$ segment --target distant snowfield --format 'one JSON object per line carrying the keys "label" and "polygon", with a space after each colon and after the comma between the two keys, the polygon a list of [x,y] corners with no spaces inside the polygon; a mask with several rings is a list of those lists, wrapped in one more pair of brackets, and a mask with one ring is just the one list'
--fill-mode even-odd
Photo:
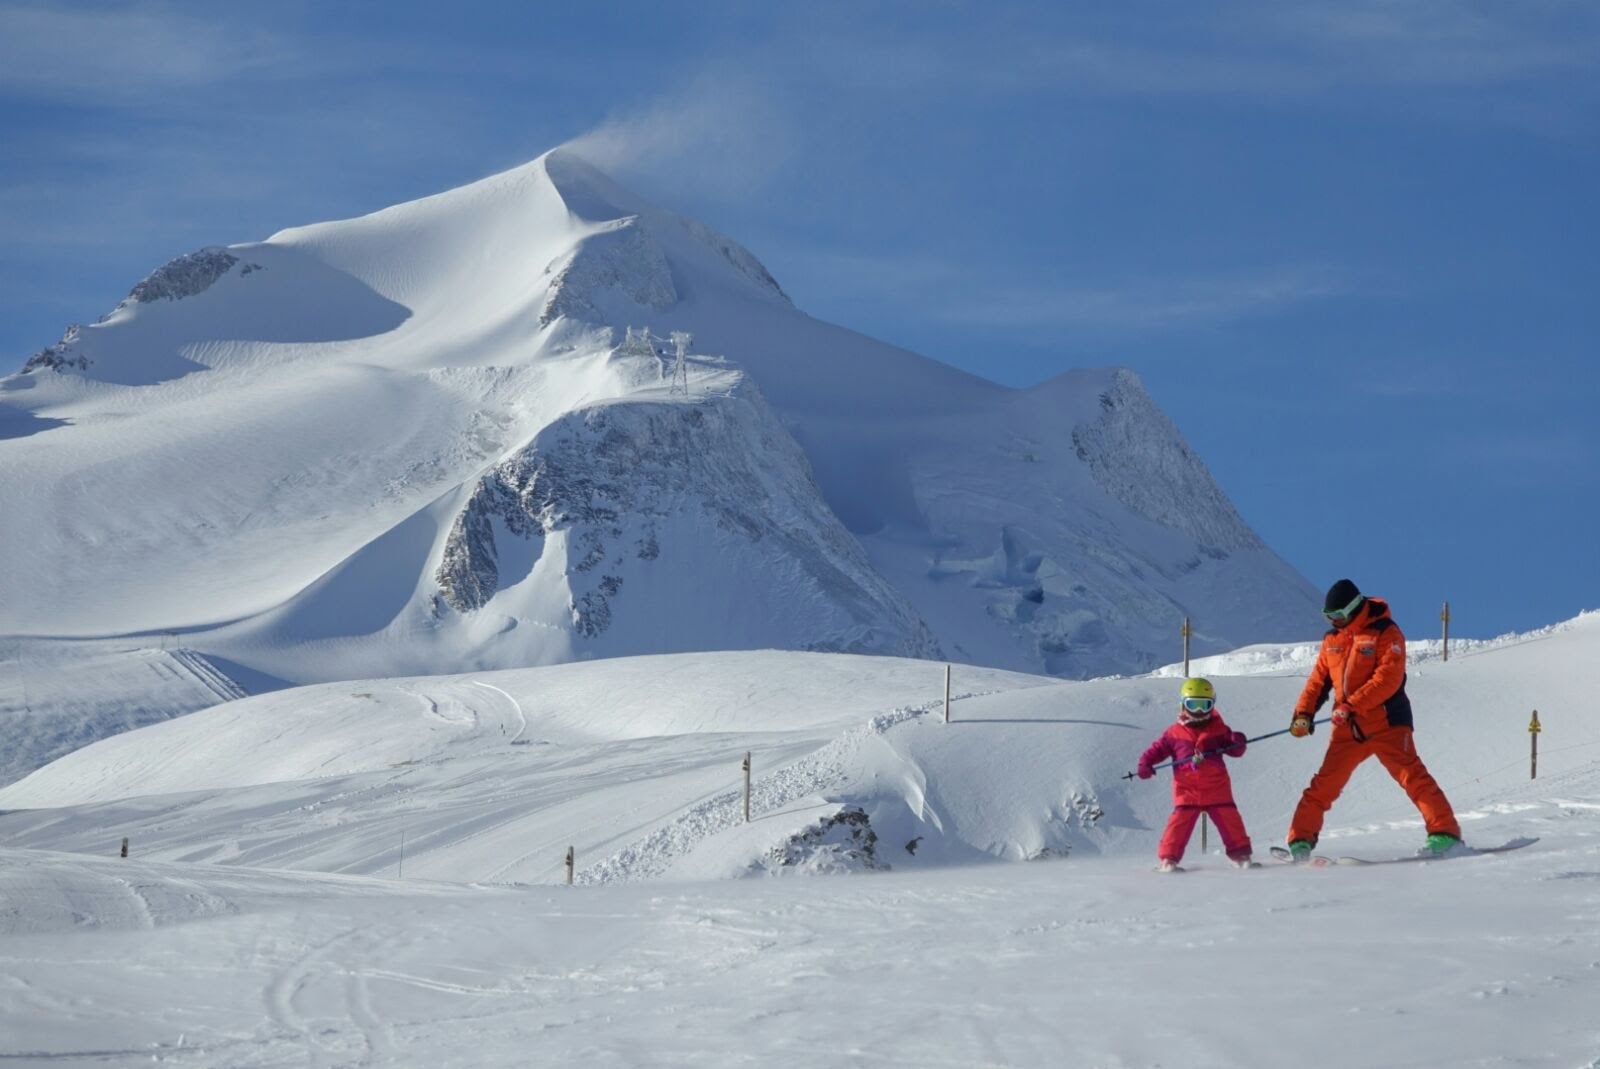
{"label": "distant snowfield", "polygon": [[[1297,1066],[1600,1066],[1600,723],[1587,710],[1600,682],[1600,613],[1412,664],[1419,748],[1461,815],[1469,843],[1538,835],[1539,843],[1513,854],[1371,868],[1233,870],[1192,843],[1187,873],[1164,878],[1148,871],[1171,797],[1168,782],[1120,778],[1173,713],[1175,680],[1164,676],[1072,682],[954,666],[950,725],[943,722],[943,666],[920,661],[801,653],[679,654],[455,676],[318,685],[237,701],[103,740],[0,792],[0,1056],[26,1064],[332,1065],[693,1064],[904,1065],[1283,1066],[1288,1036]],[[1297,651],[1256,648],[1196,665],[1217,681],[1224,718],[1252,736],[1283,728],[1303,678]],[[1413,808],[1377,766],[1363,767],[1331,815],[1322,850],[1371,857],[1409,855],[1423,834]],[[1277,840],[1324,744],[1272,737],[1229,766],[1258,855]],[[742,822],[739,761],[753,754],[752,822]],[[1539,778],[1528,778],[1528,717],[1539,709]],[[576,849],[578,886],[562,887],[566,847]],[[772,875],[849,871],[852,877],[771,879]]]}

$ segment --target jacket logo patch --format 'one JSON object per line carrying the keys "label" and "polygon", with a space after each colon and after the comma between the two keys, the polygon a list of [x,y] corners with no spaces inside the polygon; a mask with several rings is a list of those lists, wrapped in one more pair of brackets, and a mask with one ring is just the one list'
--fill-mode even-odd
{"label": "jacket logo patch", "polygon": [[1375,655],[1375,647],[1371,646],[1365,646],[1357,648],[1360,655],[1370,657]]}

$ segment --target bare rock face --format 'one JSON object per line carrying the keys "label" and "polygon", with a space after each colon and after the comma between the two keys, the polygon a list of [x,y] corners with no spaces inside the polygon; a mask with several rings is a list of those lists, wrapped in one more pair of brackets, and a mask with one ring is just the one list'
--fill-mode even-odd
{"label": "bare rock face", "polygon": [[[177,301],[203,293],[242,262],[238,257],[220,247],[209,247],[176,258],[156,270],[134,286],[127,297],[99,321],[132,304],[148,304],[160,301]],[[24,373],[40,369],[86,371],[95,362],[81,349],[82,331],[81,325],[72,325],[55,346],[48,346],[29,358],[20,371]],[[243,276],[265,268],[258,264],[244,263],[238,273]]]}
{"label": "bare rock face", "polygon": [[547,269],[555,275],[539,319],[542,327],[561,317],[598,322],[606,322],[611,305],[624,301],[640,310],[663,311],[679,301],[667,256],[636,216],[618,221],[610,230],[585,239],[574,251]]}
{"label": "bare rock face", "polygon": [[[772,634],[804,648],[936,657],[938,647],[920,616],[871,567],[860,547],[823,502],[802,452],[748,382],[731,392],[696,403],[639,401],[610,404],[569,413],[483,477],[451,531],[436,579],[443,602],[460,614],[482,609],[502,590],[500,538],[527,540],[543,576],[558,574],[567,587],[571,629],[583,638],[598,638],[626,608],[630,578],[652,571],[691,577],[707,596],[741,598],[757,583],[772,584],[785,616],[772,622]],[[542,560],[559,545],[560,560]]]}
{"label": "bare rock face", "polygon": [[502,488],[500,483],[486,479],[473,499],[473,505],[458,515],[453,525],[436,579],[446,602],[458,611],[465,612],[481,608],[493,595],[497,588],[499,575],[496,547],[487,502],[480,503],[479,495],[487,497]]}
{"label": "bare rock face", "polygon": [[[133,287],[127,300],[139,303],[151,303],[158,300],[177,300],[196,295],[208,289],[240,261],[237,257],[223,249],[212,247],[178,257],[159,268]],[[247,265],[250,270],[257,269],[256,265]]]}
{"label": "bare rock face", "polygon": [[891,865],[878,854],[878,836],[872,828],[868,814],[858,806],[845,806],[833,815],[776,845],[748,868],[751,873],[772,875],[799,872],[811,874],[837,874],[854,872],[890,870]]}
{"label": "bare rock face", "polygon": [[56,345],[45,347],[26,361],[21,370],[22,374],[40,369],[85,371],[91,363],[90,359],[77,348],[82,326],[76,324],[69,327]]}

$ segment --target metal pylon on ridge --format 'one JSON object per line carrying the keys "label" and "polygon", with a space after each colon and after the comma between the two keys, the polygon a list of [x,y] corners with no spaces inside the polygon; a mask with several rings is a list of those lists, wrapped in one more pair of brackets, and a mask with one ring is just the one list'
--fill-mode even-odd
{"label": "metal pylon on ridge", "polygon": [[686,354],[693,339],[692,333],[681,331],[674,331],[670,336],[676,350],[675,360],[672,368],[668,392],[676,392],[680,387],[685,395],[688,391]]}

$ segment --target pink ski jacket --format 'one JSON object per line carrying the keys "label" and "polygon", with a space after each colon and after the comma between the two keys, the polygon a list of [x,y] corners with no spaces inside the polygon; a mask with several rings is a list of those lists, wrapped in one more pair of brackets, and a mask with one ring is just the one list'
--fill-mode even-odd
{"label": "pink ski jacket", "polygon": [[[1155,765],[1167,759],[1174,759],[1173,772],[1174,804],[1180,806],[1210,806],[1233,802],[1230,777],[1222,756],[1242,757],[1246,750],[1246,736],[1227,727],[1219,714],[1214,713],[1205,724],[1195,727],[1178,722],[1169,727],[1140,757],[1138,771],[1141,778],[1149,778]],[[1193,761],[1196,754],[1205,754],[1198,764]]]}

